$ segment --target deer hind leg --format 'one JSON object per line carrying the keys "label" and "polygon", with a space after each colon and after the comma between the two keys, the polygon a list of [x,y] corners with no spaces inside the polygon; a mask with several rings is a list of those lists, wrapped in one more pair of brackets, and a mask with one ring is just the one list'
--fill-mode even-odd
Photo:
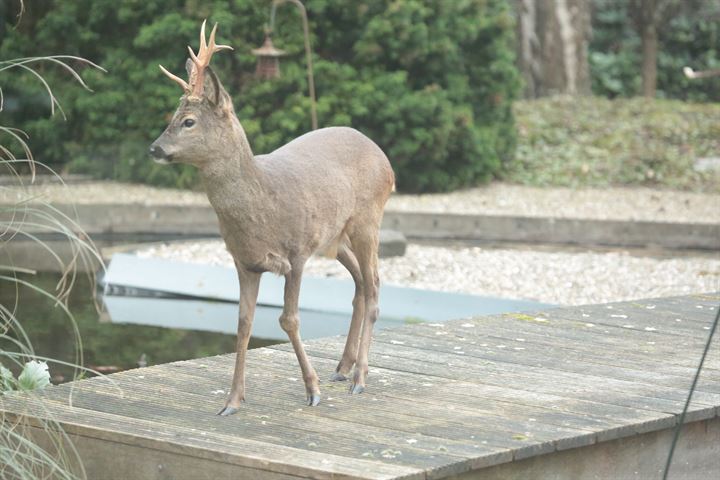
{"label": "deer hind leg", "polygon": [[368,372],[368,358],[373,329],[379,313],[378,303],[379,278],[377,269],[378,249],[378,232],[376,228],[370,233],[352,239],[354,251],[356,255],[362,276],[365,308],[357,359],[349,392],[353,394],[362,393],[365,388],[365,383]]}
{"label": "deer hind leg", "polygon": [[299,315],[298,300],[300,288],[303,264],[298,265],[294,265],[290,272],[285,275],[284,306],[279,321],[282,328],[287,334],[292,344],[301,369],[307,396],[307,404],[314,407],[320,403],[320,393],[318,377],[304,349],[299,332]]}
{"label": "deer hind leg", "polygon": [[261,274],[239,271],[240,295],[236,353],[236,358],[232,384],[229,396],[223,409],[219,410],[218,415],[227,416],[236,413],[245,398],[245,359],[254,315]]}
{"label": "deer hind leg", "polygon": [[334,374],[331,377],[331,381],[345,381],[357,359],[361,330],[365,313],[365,302],[363,280],[357,258],[350,248],[347,242],[343,242],[338,249],[337,260],[350,272],[355,284],[355,293],[352,303],[353,309],[351,322],[342,356]]}

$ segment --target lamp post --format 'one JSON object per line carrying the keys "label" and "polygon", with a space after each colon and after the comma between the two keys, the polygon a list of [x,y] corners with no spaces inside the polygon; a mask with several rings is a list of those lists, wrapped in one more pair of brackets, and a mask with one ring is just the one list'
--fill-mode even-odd
{"label": "lamp post", "polygon": [[307,13],[303,3],[299,0],[273,0],[269,27],[266,31],[265,40],[262,47],[252,50],[253,54],[258,57],[258,63],[256,69],[256,75],[261,78],[276,78],[280,76],[279,63],[279,57],[286,53],[273,47],[271,37],[274,31],[275,16],[277,7],[282,4],[287,3],[291,3],[299,9],[303,23],[304,39],[307,67],[308,86],[309,94],[311,101],[311,121],[313,130],[318,128],[315,91],[311,51]]}

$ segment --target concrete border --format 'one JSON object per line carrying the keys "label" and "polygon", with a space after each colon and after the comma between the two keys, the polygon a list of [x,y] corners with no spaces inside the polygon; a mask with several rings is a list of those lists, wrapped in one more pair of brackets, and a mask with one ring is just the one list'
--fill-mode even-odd
{"label": "concrete border", "polygon": [[478,241],[589,245],[628,247],[660,247],[674,249],[720,250],[720,224],[706,224],[559,218],[431,213],[387,211],[382,226],[401,232],[411,239],[473,240]]}
{"label": "concrete border", "polygon": [[[487,242],[511,242],[610,246],[621,247],[658,247],[676,249],[720,250],[720,224],[684,223],[560,218],[386,211],[382,228],[398,231],[411,239],[465,240]],[[73,218],[79,218],[81,227],[90,235],[163,235],[219,237],[219,230],[216,215],[210,206],[147,205],[130,204],[110,204],[106,205],[81,205],[75,206],[59,205],[55,207]]]}

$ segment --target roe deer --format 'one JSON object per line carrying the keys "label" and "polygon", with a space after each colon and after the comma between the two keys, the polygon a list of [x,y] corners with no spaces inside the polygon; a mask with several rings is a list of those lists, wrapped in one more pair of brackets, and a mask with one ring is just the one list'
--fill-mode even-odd
{"label": "roe deer", "polygon": [[394,187],[394,173],[386,156],[374,142],[354,129],[342,127],[325,128],[305,134],[269,154],[254,156],[242,127],[234,112],[230,97],[209,65],[213,53],[230,47],[215,44],[216,23],[206,44],[203,21],[198,55],[191,50],[186,66],[189,77],[188,82],[159,67],[185,90],[179,106],[165,131],[150,147],[150,154],[160,163],[180,162],[196,165],[209,199],[218,217],[222,236],[236,266],[240,287],[239,313],[235,367],[229,398],[218,414],[225,416],[237,412],[245,396],[245,359],[262,272],[271,272],[285,277],[284,306],[279,322],[291,341],[301,369],[305,385],[308,405],[315,406],[321,401],[318,377],[305,352],[299,333],[298,298],[303,268],[310,255],[319,251],[331,252],[350,273],[355,283],[352,319],[342,357],[331,380],[345,380],[353,368],[349,393],[360,393],[364,390],[368,369],[368,353],[374,324],[378,316],[378,274],[377,270],[378,234],[385,204]]}

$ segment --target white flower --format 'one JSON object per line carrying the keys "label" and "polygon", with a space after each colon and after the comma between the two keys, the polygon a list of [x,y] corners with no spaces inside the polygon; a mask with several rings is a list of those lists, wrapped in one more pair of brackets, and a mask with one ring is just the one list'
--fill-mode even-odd
{"label": "white flower", "polygon": [[20,390],[34,390],[44,388],[50,384],[50,376],[47,363],[34,360],[31,360],[25,364],[22,372],[18,377],[17,383]]}

